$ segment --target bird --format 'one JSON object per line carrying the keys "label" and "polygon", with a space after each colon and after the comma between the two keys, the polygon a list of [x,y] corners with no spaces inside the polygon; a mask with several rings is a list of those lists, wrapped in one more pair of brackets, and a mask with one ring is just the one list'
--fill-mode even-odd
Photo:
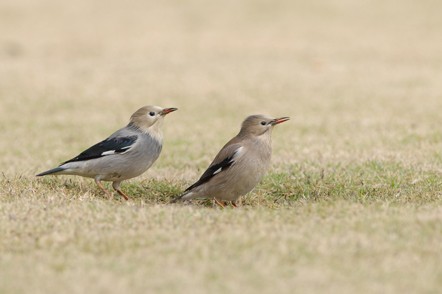
{"label": "bird", "polygon": [[57,167],[38,174],[35,176],[58,175],[77,175],[94,179],[99,188],[108,196],[112,198],[112,194],[106,190],[101,181],[111,181],[113,189],[126,200],[130,198],[120,188],[121,182],[125,180],[139,176],[152,166],[152,165],[158,158],[161,152],[163,143],[163,136],[161,128],[166,115],[177,110],[177,108],[162,108],[158,106],[144,106],[133,113],[127,126],[123,127],[112,134],[109,137],[85,150],[75,157],[62,163]]}
{"label": "bird", "polygon": [[216,204],[225,207],[224,201],[230,201],[233,206],[237,208],[236,201],[239,197],[247,194],[260,182],[270,165],[272,149],[271,148],[271,134],[274,126],[289,120],[289,117],[272,118],[266,115],[259,114],[248,116],[242,123],[241,129],[238,134],[224,145],[207,169],[202,175],[199,180],[187,188],[184,193],[173,199],[172,203],[185,200],[205,198],[214,199]]}

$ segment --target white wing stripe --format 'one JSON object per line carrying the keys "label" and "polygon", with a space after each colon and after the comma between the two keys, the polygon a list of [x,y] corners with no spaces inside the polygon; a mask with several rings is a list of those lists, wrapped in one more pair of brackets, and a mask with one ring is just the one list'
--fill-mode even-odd
{"label": "white wing stripe", "polygon": [[214,175],[215,175],[221,172],[222,170],[221,166],[220,168],[216,170],[213,174]]}
{"label": "white wing stripe", "polygon": [[244,152],[244,147],[242,146],[240,147],[239,148],[235,150],[232,160],[234,163]]}
{"label": "white wing stripe", "polygon": [[[101,152],[101,156],[111,155],[116,154],[116,151],[114,150],[108,150],[110,151],[106,151],[102,153]],[[120,150],[126,150],[123,152],[118,152],[118,154],[123,154],[129,151],[129,149],[134,145],[129,145],[131,146],[126,146],[121,148]]]}

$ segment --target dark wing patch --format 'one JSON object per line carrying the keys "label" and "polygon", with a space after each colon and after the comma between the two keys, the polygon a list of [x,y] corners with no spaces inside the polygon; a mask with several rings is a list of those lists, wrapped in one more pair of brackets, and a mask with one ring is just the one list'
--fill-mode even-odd
{"label": "dark wing patch", "polygon": [[102,157],[108,155],[122,153],[126,151],[136,142],[138,136],[134,135],[133,136],[109,138],[105,140],[94,145],[81,153],[77,156],[61,164],[62,165],[66,163],[79,161],[83,161]]}
{"label": "dark wing patch", "polygon": [[230,167],[234,162],[234,157],[236,153],[233,153],[231,156],[226,158],[222,161],[209,167],[203,174],[198,181],[186,189],[185,192],[187,192],[198,186],[199,186],[207,182],[216,175],[221,172],[224,171]]}

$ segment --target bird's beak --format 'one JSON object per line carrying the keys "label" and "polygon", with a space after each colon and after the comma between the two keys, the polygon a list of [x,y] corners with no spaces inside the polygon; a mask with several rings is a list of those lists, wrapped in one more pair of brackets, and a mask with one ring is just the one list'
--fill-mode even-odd
{"label": "bird's beak", "polygon": [[161,115],[163,115],[163,116],[167,114],[175,111],[179,109],[176,108],[165,108],[161,111]]}
{"label": "bird's beak", "polygon": [[287,117],[280,117],[282,118],[277,118],[271,121],[271,123],[272,125],[276,125],[287,121],[291,118]]}

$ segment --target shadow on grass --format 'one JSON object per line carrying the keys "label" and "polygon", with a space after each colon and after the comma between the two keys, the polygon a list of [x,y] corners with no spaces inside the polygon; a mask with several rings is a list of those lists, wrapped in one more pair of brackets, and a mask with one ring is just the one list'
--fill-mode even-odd
{"label": "shadow on grass", "polygon": [[[394,162],[369,161],[364,163],[342,165],[338,164],[323,166],[313,163],[304,163],[285,167],[285,172],[272,173],[268,174],[260,185],[247,196],[240,199],[240,205],[247,206],[258,206],[275,207],[296,205],[305,202],[332,201],[342,200],[361,203],[383,202],[394,203],[411,203],[420,204],[436,202],[442,200],[442,179],[439,173],[435,171],[424,171],[417,168],[402,165]],[[51,177],[37,178],[19,175],[10,177],[3,175],[0,179],[0,191],[4,200],[30,194],[35,198],[44,197],[53,194],[74,199],[87,195],[104,199],[109,199],[95,184],[92,180],[75,177]],[[167,204],[175,197],[183,192],[188,183],[167,180],[150,179],[141,181],[134,180],[122,183],[122,189],[133,200],[140,200],[148,204]],[[210,200],[193,200],[192,205],[207,207],[212,207],[214,203]],[[123,201],[120,196],[114,191],[114,200]],[[107,189],[112,192],[111,183],[105,183]]]}

